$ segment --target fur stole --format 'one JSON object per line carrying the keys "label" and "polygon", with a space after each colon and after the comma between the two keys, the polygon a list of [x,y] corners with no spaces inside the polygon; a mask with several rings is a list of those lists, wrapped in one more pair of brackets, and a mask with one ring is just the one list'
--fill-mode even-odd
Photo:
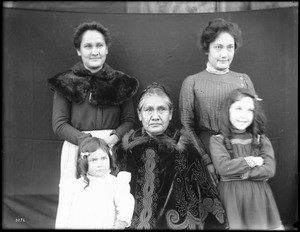
{"label": "fur stole", "polygon": [[82,62],[80,62],[65,72],[57,74],[53,77],[48,79],[48,83],[51,89],[58,92],[67,99],[72,102],[79,103],[83,103],[89,92],[89,102],[93,105],[99,106],[110,105],[119,105],[134,96],[138,89],[139,85],[138,80],[123,73],[123,72],[115,70],[105,63],[102,69],[96,73],[92,73],[83,66]]}
{"label": "fur stole", "polygon": [[125,134],[123,138],[122,139],[122,148],[125,150],[130,150],[136,146],[147,143],[150,141],[157,143],[159,148],[165,150],[167,150],[171,152],[177,151],[177,152],[181,153],[186,150],[188,145],[191,144],[191,140],[187,133],[182,130],[180,131],[172,128],[168,128],[162,135],[160,135],[153,137],[149,136],[144,129],[145,128],[141,128],[137,130],[136,131],[132,130]]}

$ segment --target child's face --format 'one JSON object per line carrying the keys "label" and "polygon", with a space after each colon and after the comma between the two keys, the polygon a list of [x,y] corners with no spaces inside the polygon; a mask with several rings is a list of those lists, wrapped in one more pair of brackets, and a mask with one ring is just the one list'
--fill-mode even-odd
{"label": "child's face", "polygon": [[90,153],[90,154],[88,157],[88,165],[89,163],[88,173],[89,175],[94,176],[100,177],[110,172],[110,167],[109,156],[106,152],[101,149],[98,149],[94,152]]}
{"label": "child's face", "polygon": [[230,121],[233,126],[237,129],[239,130],[243,130],[247,128],[253,122],[254,112],[254,102],[252,98],[250,97],[242,97],[241,99],[235,102],[231,105],[229,109]]}

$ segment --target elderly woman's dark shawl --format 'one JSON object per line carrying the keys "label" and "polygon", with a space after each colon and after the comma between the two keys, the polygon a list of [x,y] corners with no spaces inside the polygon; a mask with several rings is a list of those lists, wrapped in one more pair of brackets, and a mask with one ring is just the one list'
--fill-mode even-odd
{"label": "elderly woman's dark shawl", "polygon": [[193,146],[188,136],[177,130],[169,129],[163,134],[155,137],[150,137],[142,128],[138,130],[130,132],[123,137],[122,143],[115,148],[114,155],[119,171],[126,171],[131,172],[131,192],[135,199],[135,207],[131,225],[131,228],[138,229],[224,229],[228,226],[225,211],[219,199],[217,190],[212,183],[208,172],[199,155]]}

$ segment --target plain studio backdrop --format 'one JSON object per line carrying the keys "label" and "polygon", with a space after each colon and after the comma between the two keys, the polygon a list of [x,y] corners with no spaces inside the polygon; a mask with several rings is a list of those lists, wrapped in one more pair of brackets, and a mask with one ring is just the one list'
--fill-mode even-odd
{"label": "plain studio backdrop", "polygon": [[[187,76],[205,69],[207,58],[202,51],[197,48],[197,35],[210,19],[220,17],[237,23],[242,28],[244,44],[237,52],[230,68],[234,71],[248,74],[252,80],[259,96],[263,102],[268,119],[267,134],[273,145],[277,162],[277,171],[275,177],[269,180],[284,224],[298,221],[298,120],[297,115],[298,87],[298,7],[288,8],[234,12],[190,14],[124,14],[46,11],[41,10],[3,9],[3,114],[3,168],[3,209],[2,228],[35,228],[50,229],[54,227],[58,195],[58,185],[60,174],[60,154],[63,141],[53,134],[51,123],[53,93],[47,85],[46,79],[66,70],[80,60],[72,44],[72,34],[75,26],[85,21],[99,21],[109,28],[112,34],[112,42],[106,62],[112,67],[137,78],[140,82],[140,87],[134,99],[135,107],[142,90],[153,81],[163,84],[169,92],[175,104],[175,110],[172,125],[180,126],[178,103],[179,93],[182,82]],[[137,121],[136,128],[141,125]]]}

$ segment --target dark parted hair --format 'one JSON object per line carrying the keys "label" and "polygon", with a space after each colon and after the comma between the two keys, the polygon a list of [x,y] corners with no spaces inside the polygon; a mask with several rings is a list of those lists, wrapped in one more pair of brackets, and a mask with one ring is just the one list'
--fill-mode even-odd
{"label": "dark parted hair", "polygon": [[[89,186],[89,180],[87,176],[88,168],[89,168],[88,157],[87,155],[82,156],[78,150],[77,169],[77,178],[83,177],[84,178],[84,182],[87,184],[84,189]],[[109,158],[110,168],[113,172],[114,171],[115,165],[113,164],[113,160],[111,156],[110,149],[106,142],[100,138],[96,140],[96,142],[95,146],[91,147],[91,149],[87,152],[90,153],[94,152],[99,149],[100,149],[107,153]]]}
{"label": "dark parted hair", "polygon": [[232,137],[233,131],[232,132],[233,127],[230,121],[229,109],[233,103],[240,100],[244,97],[249,97],[253,99],[254,103],[253,122],[245,129],[252,134],[252,140],[253,138],[252,145],[255,150],[259,145],[259,140],[260,136],[266,133],[266,122],[267,120],[264,112],[262,106],[261,99],[260,99],[248,89],[244,88],[233,89],[229,94],[224,100],[222,104],[220,115],[219,124],[220,133],[224,136],[224,140],[227,150],[233,149],[232,148],[230,141]]}
{"label": "dark parted hair", "polygon": [[170,96],[166,90],[164,86],[156,82],[153,82],[146,87],[141,94],[137,109],[139,111],[141,110],[143,102],[146,96],[151,96],[155,95],[163,97],[167,97],[169,101],[168,103],[169,109],[172,113],[173,107],[173,103],[170,97]]}
{"label": "dark parted hair", "polygon": [[73,35],[73,43],[76,49],[79,49],[82,39],[82,35],[88,30],[95,30],[99,32],[104,36],[105,42],[108,48],[111,44],[111,35],[109,29],[104,26],[101,23],[94,21],[90,22],[85,22],[77,26]]}
{"label": "dark parted hair", "polygon": [[226,32],[230,34],[234,39],[235,43],[235,50],[238,48],[242,46],[242,33],[238,25],[235,23],[228,21],[225,20],[221,18],[217,18],[212,20],[211,20],[202,31],[200,44],[202,48],[205,52],[208,52],[210,43],[212,43],[222,32]]}

